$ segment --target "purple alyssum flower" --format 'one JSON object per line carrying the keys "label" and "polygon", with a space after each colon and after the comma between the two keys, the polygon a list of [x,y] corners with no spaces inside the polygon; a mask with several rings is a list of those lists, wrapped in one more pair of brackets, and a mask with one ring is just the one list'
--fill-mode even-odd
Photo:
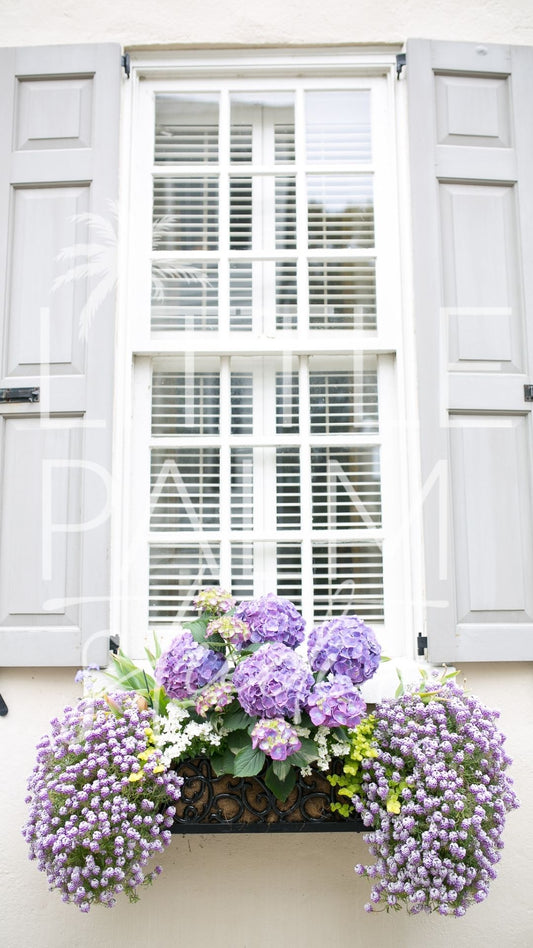
{"label": "purple alyssum flower", "polygon": [[95,902],[112,907],[119,892],[124,891],[132,901],[137,900],[137,886],[151,883],[160,867],[145,875],[144,868],[150,857],[168,846],[175,808],[168,802],[179,798],[182,778],[160,766],[160,753],[154,749],[142,767],[142,778],[132,783],[128,777],[141,769],[139,757],[148,750],[154,712],[139,708],[136,693],[121,692],[110,696],[110,704],[101,698],[81,700],[75,708],[66,707],[63,718],[52,720],[52,733],[39,741],[36,766],[28,782],[30,811],[23,833],[29,845],[29,855],[47,875],[50,889],[58,888],[65,902],[72,901],[85,913]]}
{"label": "purple alyssum flower", "polygon": [[303,641],[305,628],[305,621],[292,602],[287,599],[278,597],[271,593],[254,600],[243,600],[237,607],[235,611],[235,617],[245,622],[250,630],[252,643],[269,642],[280,642],[293,648]]}
{"label": "purple alyssum flower", "polygon": [[267,718],[288,717],[293,718],[299,715],[301,709],[305,706],[310,689],[313,683],[313,678],[306,664],[292,649],[279,642],[272,642],[264,645],[251,655],[238,664],[233,674],[233,683],[236,689],[239,702],[248,715]]}
{"label": "purple alyssum flower", "polygon": [[402,902],[410,913],[438,911],[442,915],[462,916],[470,905],[484,900],[503,846],[502,837],[506,812],[518,806],[511,779],[506,772],[510,759],[503,750],[504,737],[496,726],[497,712],[487,709],[473,696],[466,695],[453,683],[431,689],[423,696],[417,693],[382,702],[375,710],[375,727],[372,742],[377,751],[377,757],[364,759],[361,790],[352,801],[370,831],[364,837],[377,861],[373,866],[357,865],[356,872],[374,879],[370,902],[397,908]]}
{"label": "purple alyssum flower", "polygon": [[301,749],[301,743],[295,730],[284,718],[273,718],[267,719],[263,718],[256,723],[251,733],[252,745],[254,749],[258,748],[273,759],[283,761]]}
{"label": "purple alyssum flower", "polygon": [[366,705],[359,692],[347,675],[331,675],[326,680],[315,684],[307,700],[307,710],[312,721],[316,726],[336,727],[341,726],[353,729],[359,724],[366,712]]}
{"label": "purple alyssum flower", "polygon": [[379,666],[381,649],[373,630],[356,616],[343,616],[328,621],[314,628],[309,636],[308,645],[308,653],[311,666],[315,672],[333,673],[348,676],[354,684],[359,684],[371,678]]}
{"label": "purple alyssum flower", "polygon": [[184,699],[189,697],[197,691],[213,681],[220,673],[225,661],[223,655],[196,643],[190,631],[182,630],[176,636],[167,650],[162,654],[157,663],[155,671],[155,677],[158,683],[163,686],[168,696],[172,698]]}

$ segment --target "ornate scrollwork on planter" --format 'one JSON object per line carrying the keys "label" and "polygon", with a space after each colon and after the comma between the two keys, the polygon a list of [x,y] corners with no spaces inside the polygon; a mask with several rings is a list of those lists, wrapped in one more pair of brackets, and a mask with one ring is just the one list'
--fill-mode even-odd
{"label": "ornate scrollwork on planter", "polygon": [[215,776],[208,758],[198,758],[178,764],[177,771],[184,781],[173,827],[173,833],[247,832],[360,831],[364,828],[358,817],[347,819],[331,811],[330,804],[336,800],[336,792],[324,775],[316,771],[308,776],[299,775],[296,785],[285,802],[280,802],[266,785],[261,774],[255,777]]}

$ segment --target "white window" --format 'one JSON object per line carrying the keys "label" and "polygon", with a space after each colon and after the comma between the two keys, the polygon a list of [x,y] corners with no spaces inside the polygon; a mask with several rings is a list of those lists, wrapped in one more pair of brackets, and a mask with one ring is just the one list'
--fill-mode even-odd
{"label": "white window", "polygon": [[392,62],[360,65],[307,56],[300,66],[279,57],[241,64],[190,58],[163,80],[147,67],[133,97],[128,316],[134,382],[131,516],[127,550],[134,551],[132,568],[133,610],[126,623],[138,650],[148,631],[194,615],[193,598],[199,587],[221,583],[240,598],[274,592],[292,599],[310,623],[347,612],[357,613],[385,632],[396,653],[404,647],[397,601],[404,581],[396,537],[401,503],[399,446],[396,436],[397,381],[395,367],[401,312],[399,274]]}

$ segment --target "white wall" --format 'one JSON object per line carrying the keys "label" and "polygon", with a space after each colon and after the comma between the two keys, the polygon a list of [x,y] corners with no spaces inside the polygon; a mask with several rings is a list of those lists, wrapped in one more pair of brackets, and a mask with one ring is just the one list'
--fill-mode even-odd
{"label": "white wall", "polygon": [[[33,765],[35,743],[47,729],[49,719],[80,694],[71,670],[0,670],[0,689],[9,707],[9,716],[0,719],[1,776],[0,783],[0,906],[0,945],[4,948],[73,948],[150,945],[232,948],[313,948],[370,945],[374,948],[432,947],[477,948],[529,948],[533,943],[533,768],[531,751],[533,728],[533,665],[475,665],[468,669],[468,685],[487,703],[502,709],[501,727],[509,736],[508,749],[515,759],[514,774],[523,809],[510,815],[499,875],[487,902],[472,909],[462,920],[407,916],[403,914],[367,916],[363,910],[370,884],[354,876],[353,865],[366,859],[366,849],[360,837],[344,834],[231,837],[175,837],[163,860],[164,874],[136,905],[121,904],[111,911],[95,908],[85,917],[73,907],[63,905],[57,893],[48,894],[46,879],[28,860],[20,829],[25,817],[25,781]],[[0,0],[0,45],[59,43],[112,40],[128,45],[233,45],[403,42],[409,36],[533,44],[533,5],[530,0],[403,0],[328,0],[246,0],[201,0],[195,4],[164,0],[149,5],[145,0],[95,0],[83,4],[77,0]]]}
{"label": "white wall", "polygon": [[78,0],[0,0],[0,45],[6,45],[113,40],[128,45],[216,44],[239,45],[283,44],[388,43],[402,42],[408,37],[423,37],[533,44],[533,4],[528,0],[399,0],[271,0],[200,0],[185,3],[181,0],[157,0],[151,4],[143,0],[93,0],[83,3]]}
{"label": "white wall", "polygon": [[48,893],[46,879],[28,859],[20,829],[25,817],[25,780],[33,765],[33,748],[51,717],[80,693],[70,670],[46,671],[31,669],[3,671],[0,675],[0,690],[9,705],[9,716],[0,720],[2,771],[0,794],[2,841],[0,848],[0,945],[4,948],[64,948],[152,946],[215,948],[356,948],[367,944],[375,948],[448,948],[451,941],[455,948],[529,948],[533,942],[533,831],[533,766],[531,753],[533,726],[533,668],[514,664],[505,668],[480,665],[469,669],[467,685],[485,701],[502,709],[501,727],[509,735],[508,750],[515,757],[514,776],[523,807],[509,816],[499,873],[486,903],[472,908],[464,918],[408,917],[404,913],[367,915],[363,910],[370,884],[353,873],[354,863],[366,860],[367,848],[355,833],[260,836],[176,836],[162,859],[164,871],[154,886],[143,891],[139,904],[119,903],[112,911],[95,906],[87,916],[61,902],[58,892]]}

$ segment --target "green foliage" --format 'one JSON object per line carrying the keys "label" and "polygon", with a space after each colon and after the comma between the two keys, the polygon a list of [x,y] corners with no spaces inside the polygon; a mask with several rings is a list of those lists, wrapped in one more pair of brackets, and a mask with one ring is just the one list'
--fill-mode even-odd
{"label": "green foliage", "polygon": [[328,779],[332,785],[338,787],[338,794],[348,798],[348,802],[342,803],[332,802],[331,810],[338,812],[344,817],[348,817],[354,809],[351,799],[361,790],[362,780],[362,761],[366,758],[377,757],[377,751],[372,742],[375,725],[375,718],[372,714],[363,719],[354,731],[349,732],[350,750],[344,761],[342,775],[328,775]]}
{"label": "green foliage", "polygon": [[285,802],[296,784],[296,771],[289,761],[273,761],[266,771],[264,779],[267,786],[279,802]]}
{"label": "green foliage", "polygon": [[245,747],[236,754],[234,765],[234,775],[240,777],[255,776],[260,772],[264,765],[266,757],[263,751],[255,750],[251,746]]}
{"label": "green foliage", "polygon": [[[117,654],[111,656],[115,675],[110,671],[106,672],[107,676],[118,683],[120,687],[124,690],[137,692],[157,714],[165,715],[169,700],[164,689],[156,683],[154,677],[138,666],[120,650]],[[151,658],[156,658],[159,646],[156,642],[156,654],[148,653]]]}

